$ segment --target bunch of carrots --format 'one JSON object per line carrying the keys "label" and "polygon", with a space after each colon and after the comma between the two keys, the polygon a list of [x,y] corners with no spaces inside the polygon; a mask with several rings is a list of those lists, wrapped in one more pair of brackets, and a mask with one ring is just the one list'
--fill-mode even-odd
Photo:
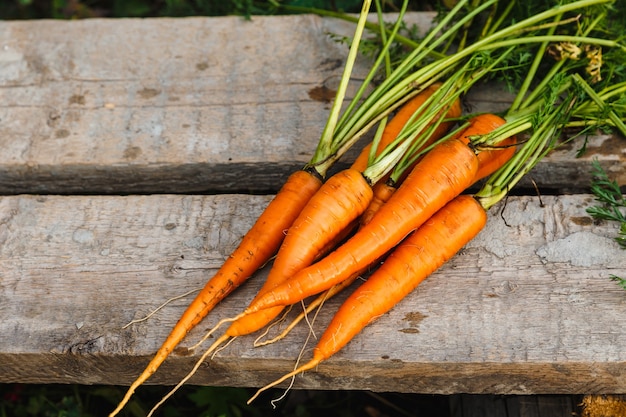
{"label": "bunch of carrots", "polygon": [[[264,286],[238,316],[222,320],[205,338],[227,323],[226,331],[203,354],[194,369],[153,410],[186,381],[207,357],[233,338],[265,329],[288,307],[316,296],[306,309],[277,339],[283,337],[307,312],[320,307],[326,299],[353,285],[356,278],[372,271],[341,306],[316,345],[311,360],[258,391],[269,388],[330,358],[371,322],[390,309],[455,254],[486,225],[488,209],[503,200],[509,192],[546,154],[566,141],[561,132],[575,128],[581,133],[600,127],[616,128],[626,135],[623,107],[611,105],[623,96],[626,84],[609,77],[600,83],[600,71],[612,61],[598,62],[599,51],[605,48],[623,53],[625,48],[617,40],[619,36],[603,24],[613,0],[581,0],[541,9],[522,19],[512,15],[516,2],[499,5],[497,0],[488,0],[472,6],[468,0],[459,0],[421,42],[407,41],[398,34],[407,1],[392,27],[383,22],[378,1],[378,24],[366,23],[371,1],[366,0],[357,22],[344,73],[326,125],[311,161],[302,169],[292,174],[226,262],[197,295],[148,365],[110,416],[118,414],[136,389],[151,376],[185,337],[218,303],[273,258],[272,266]],[[504,114],[462,114],[462,98],[476,83],[504,73],[521,75],[516,99]],[[345,93],[364,28],[376,31],[382,45],[369,73],[352,100],[345,106]],[[369,131],[374,137],[348,168],[326,178],[332,164]],[[394,67],[388,52],[394,41],[410,45],[410,53]],[[518,59],[522,50],[534,57],[521,63]],[[365,92],[382,71],[384,75],[366,96]],[[476,183],[480,189],[473,195],[463,194]],[[469,30],[476,21],[483,22],[479,32]]]}

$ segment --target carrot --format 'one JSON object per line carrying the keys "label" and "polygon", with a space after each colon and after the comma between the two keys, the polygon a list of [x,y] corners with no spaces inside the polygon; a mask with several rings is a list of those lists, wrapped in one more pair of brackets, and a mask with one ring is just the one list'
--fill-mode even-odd
{"label": "carrot", "polygon": [[[352,167],[334,175],[310,198],[297,217],[291,224],[277,254],[269,274],[259,294],[267,292],[300,270],[309,265],[330,246],[345,238],[345,233],[351,231],[353,222],[368,206],[373,196],[372,187],[361,173],[363,166],[356,162]],[[274,308],[238,319],[231,324],[223,336],[216,340],[209,350],[218,348],[220,343],[232,338],[259,330],[281,313],[283,306]],[[437,88],[433,87],[425,90],[414,97],[409,103],[405,104],[383,131],[382,135],[384,143],[389,143],[396,138],[390,135],[396,133]],[[460,102],[458,99],[449,115],[456,116],[460,110]],[[367,159],[368,153],[364,150],[361,154]],[[222,323],[218,323],[209,334],[213,332]],[[443,128],[439,128],[439,134],[443,134]]]}
{"label": "carrot", "polygon": [[397,185],[389,180],[387,181],[380,181],[373,186],[373,198],[366,210],[360,217],[359,222],[362,227],[369,223],[382,206],[390,199],[397,189]]}
{"label": "carrot", "polygon": [[[383,148],[395,140],[409,121],[418,117],[423,112],[419,109],[433,93],[441,87],[442,83],[435,83],[406,103],[396,114],[387,125],[379,142],[376,155],[379,155]],[[360,219],[360,224],[363,225],[369,222],[375,213],[391,196],[403,178],[400,179],[396,182],[390,179],[388,175],[376,183],[373,188],[374,194],[372,201]],[[442,137],[451,127],[455,123],[452,121],[446,121],[445,119],[454,119],[460,117],[462,112],[462,107],[461,100],[457,98],[452,103],[447,110],[443,121],[436,125],[433,130],[429,133],[429,137],[421,144],[420,149],[425,149]],[[366,169],[371,144],[364,149],[351,166],[359,168],[363,165]]]}
{"label": "carrot", "polygon": [[472,184],[478,171],[478,158],[471,148],[465,143],[465,138],[488,133],[490,128],[484,129],[480,123],[475,123],[465,129],[461,138],[444,141],[433,148],[415,167],[386,204],[379,210],[371,221],[340,247],[320,261],[300,271],[287,281],[272,290],[264,294],[251,304],[244,314],[279,305],[289,305],[325,290],[342,281],[373,262],[400,242],[405,236],[418,227],[444,205]]}
{"label": "carrot", "polygon": [[218,271],[207,283],[188,307],[145,369],[132,384],[118,406],[109,416],[114,416],[124,407],[136,389],[152,375],[187,334],[196,325],[224,298],[267,262],[276,252],[284,237],[284,231],[288,229],[311,197],[322,185],[320,176],[309,170],[299,170],[292,174],[233,252]]}
{"label": "carrot", "polygon": [[[350,168],[332,176],[310,199],[299,215],[289,228],[286,236],[277,254],[272,268],[264,285],[252,302],[256,302],[260,295],[271,290],[302,269],[310,265],[316,258],[338,236],[368,207],[373,195],[372,188],[369,181],[358,169]],[[284,306],[276,306],[253,314],[237,317],[222,336],[216,340],[203,356],[208,355],[230,339],[259,330],[280,314]],[[430,89],[421,96],[424,103],[435,89]],[[205,337],[209,336],[224,322],[230,320],[224,320],[212,329]],[[457,99],[456,107],[460,110],[460,103]],[[407,118],[413,116],[405,112]]]}
{"label": "carrot", "polygon": [[487,216],[485,210],[472,196],[460,195],[448,203],[408,237],[394,250],[386,260],[342,305],[317,343],[310,361],[272,383],[260,389],[249,401],[253,401],[261,392],[282,382],[302,372],[313,368],[336,353],[367,325],[391,309],[420,283],[457,253],[460,249],[480,232],[486,223]]}
{"label": "carrot", "polygon": [[[313,368],[340,350],[359,332],[372,321],[389,310],[433,272],[442,265],[480,232],[486,223],[486,210],[507,195],[500,190],[508,190],[541,159],[556,146],[552,139],[557,128],[555,122],[560,116],[563,108],[571,108],[572,103],[565,100],[537,128],[523,145],[523,152],[506,161],[506,169],[496,170],[489,160],[483,159],[483,165],[496,172],[474,197],[461,195],[456,197],[425,222],[399,245],[379,268],[342,305],[320,339],[309,362],[259,390],[249,401],[253,400],[263,391],[278,384],[299,373]],[[490,152],[494,161],[501,161],[501,152]],[[453,139],[458,143],[468,136],[465,132],[462,139]],[[493,128],[497,130],[504,125],[497,123]],[[509,138],[503,142],[514,141]],[[515,131],[516,127],[507,132]]]}
{"label": "carrot", "polygon": [[[270,290],[301,269],[311,264],[320,253],[324,253],[329,244],[347,228],[367,207],[372,197],[372,188],[362,173],[353,169],[347,169],[332,176],[309,200],[292,224],[275,258],[273,266],[264,284],[253,301],[261,294]],[[263,327],[280,314],[284,306],[277,306],[233,321],[223,336],[217,339],[209,350],[215,349],[228,339],[256,331]],[[225,320],[213,328],[205,338],[217,329]]]}
{"label": "carrot", "polygon": [[[371,186],[361,172],[353,169],[348,169],[331,176],[309,200],[289,229],[274,261],[274,265],[258,295],[273,288],[291,274],[312,262],[319,253],[343,230],[364,211],[372,197]],[[235,319],[228,328],[205,352],[197,363],[196,367],[208,356],[230,339],[256,331],[268,324],[283,310],[283,306],[277,306]],[[178,389],[198,368],[195,368],[154,407],[153,411]],[[207,334],[205,338],[215,331],[222,321]]]}
{"label": "carrot", "polygon": [[[278,252],[266,281],[252,302],[256,301],[260,295],[271,290],[302,269],[308,266],[329,247],[345,237],[343,233],[351,231],[353,223],[369,205],[373,197],[373,190],[367,178],[362,175],[359,163],[355,163],[352,167],[333,176],[316,192],[293,222]],[[275,306],[252,314],[242,315],[234,320],[223,334],[203,353],[201,361],[228,341],[239,336],[252,333],[266,326],[282,312],[284,306]],[[400,110],[392,119],[392,123],[386,125],[382,133],[383,143],[391,143],[395,138],[391,134],[397,135],[399,131],[415,113],[415,109],[424,104],[438,87],[433,87],[421,92]],[[447,115],[454,117],[460,116],[460,100],[456,99]],[[451,123],[440,123],[432,135],[432,142],[436,139],[435,135],[442,135]],[[198,344],[202,343],[210,335],[223,323],[232,320],[226,319],[217,324]],[[179,385],[172,390],[168,396],[172,394],[187,379],[183,379]],[[361,155],[369,156],[369,152],[364,150]]]}
{"label": "carrot", "polygon": [[[330,166],[338,158],[357,140],[359,136],[341,135],[338,131],[338,123],[353,66],[357,56],[358,48],[372,0],[364,0],[339,86],[325,126],[316,150],[305,170],[294,174],[257,221],[233,255],[228,259],[215,277],[211,279],[185,312],[168,337],[141,375],[132,383],[122,400],[109,417],[115,416],[129,400],[135,390],[152,375],[189,331],[194,326],[223,298],[269,260],[278,248],[284,237],[284,231],[289,228],[308,200],[321,187],[321,182]],[[377,106],[368,117],[363,117],[353,121],[356,131],[361,131],[388,110],[385,106]],[[375,64],[353,100],[354,103],[358,102],[377,69]],[[394,34],[398,30],[401,17],[394,28]],[[382,56],[387,52],[382,52],[377,62],[382,61]]]}
{"label": "carrot", "polygon": [[[309,313],[314,309],[322,305],[328,299],[339,293],[344,289],[351,285],[366,269],[353,274],[347,279],[325,291],[324,293],[320,295],[308,305],[305,310],[294,319],[281,334],[269,340],[263,342],[255,343],[256,347],[272,343],[282,338]],[[369,222],[375,213],[391,196],[395,192],[396,187],[384,181],[379,181],[373,188],[373,198],[366,210],[361,216],[359,220],[360,228]],[[277,311],[273,309],[283,309],[279,306],[261,310],[261,311],[244,316],[233,323],[233,325],[242,322],[248,321],[248,316],[253,321],[258,321],[258,318],[251,318],[272,309],[273,313],[267,315],[272,315]],[[231,334],[237,333],[242,334],[242,330],[230,329]]]}
{"label": "carrot", "polygon": [[[510,159],[515,151],[516,137],[513,135],[505,139],[492,146],[483,146],[479,145],[479,151],[477,155],[479,164],[478,170],[474,182],[476,182],[490,175],[494,172]],[[474,117],[469,120],[470,126],[477,124],[482,128],[489,131],[493,131],[505,124],[506,120],[494,114],[488,113],[484,113]],[[463,133],[457,136],[466,143],[470,143],[471,137]]]}

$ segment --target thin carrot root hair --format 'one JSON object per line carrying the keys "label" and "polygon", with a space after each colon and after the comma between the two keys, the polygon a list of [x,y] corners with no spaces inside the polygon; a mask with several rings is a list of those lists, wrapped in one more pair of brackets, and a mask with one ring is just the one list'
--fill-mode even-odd
{"label": "thin carrot root hair", "polygon": [[184,298],[193,293],[201,290],[203,288],[199,287],[188,291],[180,295],[172,297],[167,300],[160,305],[145,316],[141,318],[132,320],[122,327],[123,330],[134,324],[136,324],[147,320],[170,303],[180,299]]}
{"label": "thin carrot root hair", "polygon": [[276,320],[269,325],[265,327],[264,331],[257,337],[253,343],[253,346],[256,347],[262,346],[266,344],[265,342],[261,342],[262,339],[268,335],[272,328],[280,325],[286,321],[288,315],[291,311],[293,306],[289,306],[278,320]]}
{"label": "thin carrot root hair", "polygon": [[303,365],[284,375],[278,379],[263,387],[258,390],[247,402],[247,404],[251,404],[261,393],[282,383],[287,380],[296,376],[301,373],[314,368],[322,361],[322,358],[317,358],[313,357],[315,358]]}
{"label": "thin carrot root hair", "polygon": [[240,315],[233,317],[221,319],[218,323],[203,336],[197,343],[190,347],[191,351],[196,349],[202,344],[216,331],[220,328],[223,324],[228,323],[235,321],[240,318],[243,314],[240,314]]}
{"label": "thin carrot root hair", "polygon": [[[275,403],[284,398],[292,387],[297,374],[311,368],[315,367],[321,360],[321,359],[315,363],[309,362],[301,367],[299,365],[301,359],[309,342],[310,338],[314,333],[312,325],[315,321],[323,303],[322,303],[311,321],[307,320],[310,330],[297,357],[294,369],[291,373],[285,375],[274,383],[262,388],[252,397],[246,402],[249,404],[262,392],[277,385],[290,378],[292,379],[289,385],[283,394],[279,397],[271,401],[272,406],[275,407]],[[305,310],[303,314],[306,319],[307,316]],[[304,368],[310,365],[310,368]]]}
{"label": "thin carrot root hair", "polygon": [[308,315],[317,308],[322,306],[327,297],[325,293],[318,297],[305,307],[303,303],[303,311],[295,317],[283,331],[279,334],[270,339],[262,340],[268,333],[267,331],[258,337],[254,342],[254,347],[260,347],[272,344],[277,342],[281,340],[287,336],[295,326],[301,322]]}
{"label": "thin carrot root hair", "polygon": [[255,342],[254,346],[259,347],[275,343],[286,337],[293,329],[299,323],[309,314],[314,310],[317,309],[316,317],[326,301],[339,293],[354,282],[357,277],[357,275],[345,281],[330,288],[322,293],[306,306],[300,314],[294,318],[290,324],[278,335],[271,339],[259,342],[260,336]]}
{"label": "thin carrot root hair", "polygon": [[213,343],[203,354],[197,361],[192,369],[184,378],[179,381],[177,385],[173,388],[157,403],[153,407],[147,415],[147,417],[151,417],[158,408],[163,404],[196,373],[201,365],[210,355],[214,355],[221,350],[225,348],[234,341],[235,337],[224,334]]}

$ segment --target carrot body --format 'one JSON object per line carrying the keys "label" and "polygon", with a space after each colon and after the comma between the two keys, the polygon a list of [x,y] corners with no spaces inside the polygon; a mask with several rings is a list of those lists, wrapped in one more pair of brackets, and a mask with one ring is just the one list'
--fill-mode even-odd
{"label": "carrot body", "polygon": [[[403,105],[386,126],[381,137],[378,147],[379,152],[394,140],[409,120],[419,109],[429,97],[441,84],[439,83],[431,86]],[[233,322],[227,333],[233,337],[245,334],[251,331],[260,329],[264,323],[268,323],[282,311],[282,307],[278,306],[258,311]],[[373,196],[367,208],[358,220],[359,228],[370,222],[374,215],[391,197],[397,189],[397,184],[388,182],[388,176],[377,182],[372,188]],[[335,285],[322,294],[307,307],[307,312],[314,308],[352,284],[356,278],[372,266],[368,265],[355,273],[340,283]],[[423,146],[425,148],[443,136],[454,122],[442,122],[436,128]],[[350,168],[362,171],[367,167],[369,152],[371,148],[371,144],[365,147]],[[457,98],[446,113],[446,118],[455,118],[461,115],[461,101]],[[338,242],[344,239],[348,235],[342,235],[327,247],[332,248],[336,247]],[[286,329],[286,333],[305,316],[302,314],[296,318],[292,324]],[[354,227],[348,226],[345,231],[352,231]],[[253,327],[248,323],[256,323]],[[265,343],[272,343],[274,339]]]}
{"label": "carrot body", "polygon": [[[500,142],[494,147],[483,150],[477,155],[478,161],[478,169],[474,181],[475,182],[490,175],[498,169],[511,158],[515,151],[516,137],[512,136]],[[360,218],[361,227],[370,222],[374,215],[391,197],[397,189],[395,185],[388,182],[379,182],[373,188],[374,192],[374,196],[368,208]],[[493,114],[485,113],[477,116],[471,119],[470,124],[481,129],[488,129],[493,130],[507,122],[503,119]],[[365,269],[354,274],[349,278],[327,290],[320,298],[327,299],[335,295],[351,284],[358,276],[365,272]],[[469,143],[469,139],[467,135],[459,135],[465,143]],[[319,304],[321,300],[314,301]]]}
{"label": "carrot body", "polygon": [[[434,213],[472,184],[478,168],[478,161],[473,151],[460,140],[452,139],[436,146],[418,163],[387,203],[383,205],[370,222],[362,228],[351,238],[336,250],[318,262],[300,271],[292,278],[258,298],[247,309],[248,313],[279,305],[289,305],[325,290],[349,277],[369,265],[395,246],[413,230],[430,218]],[[472,133],[470,126],[467,133]]]}
{"label": "carrot body", "polygon": [[480,232],[486,223],[487,217],[485,210],[472,196],[461,195],[449,202],[394,249],[385,261],[341,306],[320,338],[310,361],[276,381],[261,389],[257,394],[299,373],[313,368],[340,350],[350,341],[367,325],[391,309],[433,272],[440,267]]}
{"label": "carrot body", "polygon": [[[347,169],[332,176],[309,201],[288,231],[284,241],[280,248],[264,285],[260,290],[255,300],[262,294],[272,289],[305,267],[309,266],[322,251],[338,236],[366,209],[373,196],[372,188],[360,172],[353,169]],[[233,337],[254,332],[265,326],[282,311],[282,307],[278,306],[272,309],[245,316],[233,322],[226,333]]]}
{"label": "carrot body", "polygon": [[285,236],[284,231],[288,229],[312,196],[318,191],[322,184],[321,179],[313,173],[303,170],[299,170],[292,174],[233,252],[216,274],[212,277],[188,307],[143,372],[130,386],[124,398],[110,416],[116,415],[128,401],[135,390],[152,375],[187,334],[195,326],[224,298],[268,261],[277,251]]}
{"label": "carrot body", "polygon": [[[429,97],[441,86],[441,83],[434,83],[423,91],[405,103],[389,121],[384,130],[377,147],[376,155],[383,151],[385,147],[394,141],[407,123],[415,114],[415,118],[418,118],[421,112],[416,114]],[[366,145],[350,167],[360,171],[367,169],[369,156],[372,144]],[[454,122],[441,122],[431,135],[430,141],[423,146],[427,146],[442,136],[451,127]],[[448,110],[445,117],[450,119],[460,117],[462,110],[461,102],[458,98],[453,103]]]}
{"label": "carrot body", "polygon": [[360,216],[359,222],[362,227],[370,222],[374,216],[380,209],[391,197],[397,189],[397,187],[387,181],[380,181],[373,186],[373,198],[365,212]]}

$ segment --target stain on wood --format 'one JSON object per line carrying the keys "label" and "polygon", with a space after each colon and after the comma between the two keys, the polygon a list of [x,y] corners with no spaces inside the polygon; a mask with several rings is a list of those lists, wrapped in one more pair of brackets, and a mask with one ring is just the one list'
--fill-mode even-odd
{"label": "stain on wood", "polygon": [[139,96],[144,99],[148,99],[153,98],[161,94],[161,90],[154,88],[144,88],[140,90],[139,89],[138,94]]}
{"label": "stain on wood", "polygon": [[398,331],[409,334],[414,334],[419,333],[419,324],[428,316],[423,314],[419,312],[407,312],[402,320],[408,322],[410,327],[401,329]]}
{"label": "stain on wood", "polygon": [[85,96],[81,94],[74,94],[76,95],[72,95],[69,99],[68,102],[70,105],[75,104],[79,105],[83,105],[86,103]]}
{"label": "stain on wood", "polygon": [[336,94],[336,91],[329,88],[325,86],[318,86],[309,90],[308,93],[309,97],[313,100],[322,102],[327,103],[333,101]]}

